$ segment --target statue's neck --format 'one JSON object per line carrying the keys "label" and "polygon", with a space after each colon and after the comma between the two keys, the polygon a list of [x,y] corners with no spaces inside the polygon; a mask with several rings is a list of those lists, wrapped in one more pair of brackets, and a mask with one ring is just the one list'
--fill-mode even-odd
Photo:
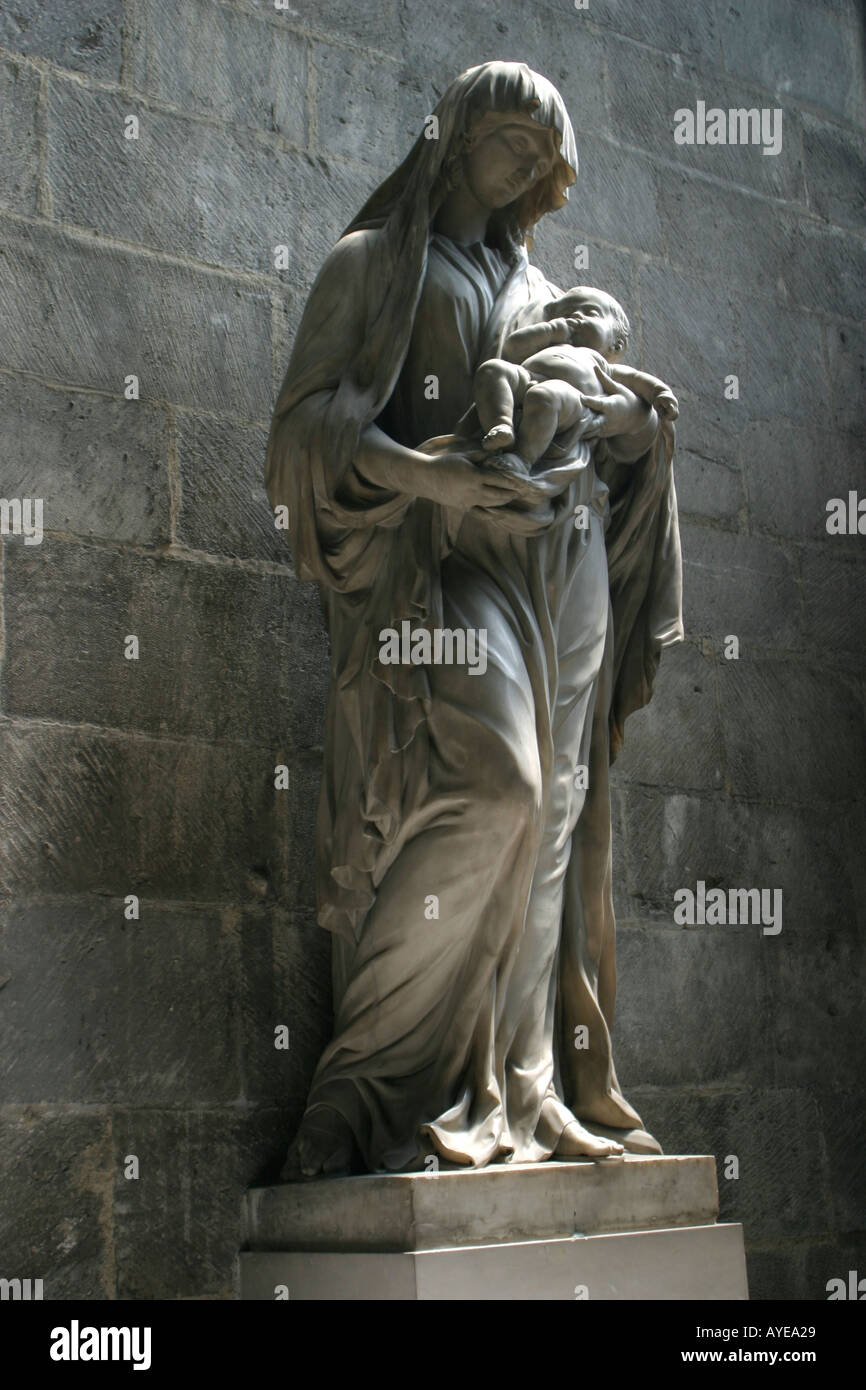
{"label": "statue's neck", "polygon": [[433,230],[449,238],[460,245],[471,246],[485,240],[490,213],[490,209],[483,206],[467,187],[463,185],[449,193],[442,203],[434,220]]}

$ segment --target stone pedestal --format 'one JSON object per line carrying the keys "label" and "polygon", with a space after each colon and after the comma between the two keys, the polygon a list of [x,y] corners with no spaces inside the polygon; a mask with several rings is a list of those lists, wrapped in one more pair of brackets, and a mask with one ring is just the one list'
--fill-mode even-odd
{"label": "stone pedestal", "polygon": [[718,1197],[714,1160],[708,1156],[627,1158],[600,1162],[573,1161],[406,1175],[374,1175],[252,1189],[244,1200],[244,1251],[240,1257],[241,1299],[345,1299],[473,1300],[496,1299],[744,1299],[748,1297],[741,1225],[717,1223]]}

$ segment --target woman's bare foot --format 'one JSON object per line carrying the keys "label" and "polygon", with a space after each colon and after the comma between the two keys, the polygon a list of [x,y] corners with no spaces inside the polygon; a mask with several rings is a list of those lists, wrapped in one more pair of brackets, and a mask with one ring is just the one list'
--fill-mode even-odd
{"label": "woman's bare foot", "polygon": [[330,1107],[321,1105],[306,1113],[290,1147],[280,1176],[282,1182],[322,1176],[344,1175],[350,1172],[354,1146],[354,1136],[343,1116]]}
{"label": "woman's bare foot", "polygon": [[594,1136],[578,1122],[575,1120],[568,1123],[562,1133],[554,1153],[555,1157],[587,1156],[593,1158],[602,1158],[623,1155],[623,1145],[613,1140]]}
{"label": "woman's bare foot", "polygon": [[619,1140],[627,1153],[646,1156],[661,1155],[663,1150],[660,1144],[650,1133],[639,1127],[627,1128],[606,1126],[592,1122],[586,1119],[586,1130],[594,1136]]}

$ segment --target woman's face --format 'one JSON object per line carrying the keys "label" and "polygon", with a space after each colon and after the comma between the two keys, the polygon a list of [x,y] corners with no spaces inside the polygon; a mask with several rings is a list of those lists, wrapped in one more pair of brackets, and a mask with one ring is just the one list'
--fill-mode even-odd
{"label": "woman's face", "polygon": [[549,129],[528,123],[508,122],[499,126],[473,146],[465,157],[465,173],[468,187],[481,205],[491,210],[499,209],[519,198],[552,168],[555,156],[553,133]]}

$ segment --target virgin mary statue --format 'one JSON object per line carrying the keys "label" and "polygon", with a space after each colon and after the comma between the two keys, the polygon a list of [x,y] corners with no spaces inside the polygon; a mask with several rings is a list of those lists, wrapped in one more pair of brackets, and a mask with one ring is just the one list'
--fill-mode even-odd
{"label": "virgin mary statue", "polygon": [[[273,418],[265,475],[270,503],[286,507],[297,576],[319,584],[332,644],[325,759],[317,827],[318,920],[333,938],[334,1036],[321,1058],[282,1176],[424,1169],[426,1159],[466,1166],[661,1150],[617,1085],[611,1047],[616,975],[608,766],[621,744],[624,718],[649,700],[661,648],[682,638],[680,549],[672,472],[673,426],[629,390],[610,381],[586,406],[594,423],[556,437],[548,470],[530,482],[480,465],[472,414],[472,375],[513,329],[539,322],[561,291],[528,262],[529,233],[540,218],[563,206],[578,170],[573,130],[558,91],[523,63],[488,62],[457,77],[401,166],[379,187],[336,243],[310,293]],[[382,660],[385,632],[427,635],[467,633],[487,662]]]}

